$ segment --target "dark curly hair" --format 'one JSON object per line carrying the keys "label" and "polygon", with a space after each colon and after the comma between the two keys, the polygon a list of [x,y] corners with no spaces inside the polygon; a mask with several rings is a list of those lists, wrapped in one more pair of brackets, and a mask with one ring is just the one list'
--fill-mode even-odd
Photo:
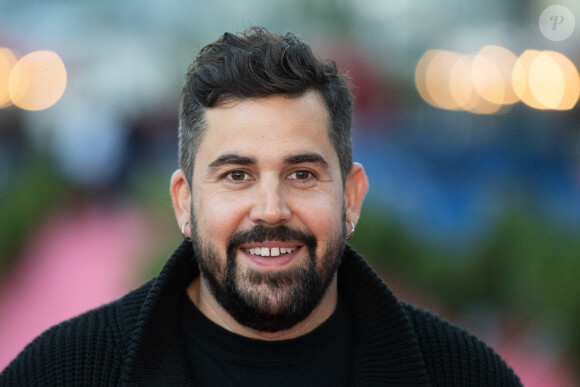
{"label": "dark curly hair", "polygon": [[271,33],[261,27],[253,27],[240,34],[226,33],[216,41],[202,48],[186,74],[186,81],[182,91],[179,118],[179,164],[190,184],[193,171],[193,160],[202,140],[205,129],[204,117],[206,109],[216,106],[228,99],[262,98],[274,95],[286,95],[290,97],[297,97],[310,90],[317,91],[324,99],[329,115],[329,138],[338,155],[343,183],[352,165],[352,96],[346,76],[338,74],[335,62],[331,60],[325,61],[320,60],[313,54],[309,45],[292,33],[282,35]]}

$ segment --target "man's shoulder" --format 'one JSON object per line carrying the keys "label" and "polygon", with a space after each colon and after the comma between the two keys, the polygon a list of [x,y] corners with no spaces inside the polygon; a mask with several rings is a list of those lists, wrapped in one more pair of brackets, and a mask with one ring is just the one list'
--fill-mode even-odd
{"label": "man's shoulder", "polygon": [[[142,306],[155,280],[151,280],[111,302],[89,310],[76,316],[62,322],[50,328],[31,343],[34,344],[37,340],[41,341],[47,337],[49,338],[54,335],[63,335],[72,339],[82,339],[88,336],[91,338],[106,337],[114,337],[123,340],[132,332],[138,319]],[[116,342],[111,344],[122,347],[122,342]]]}
{"label": "man's shoulder", "polygon": [[413,328],[421,350],[427,371],[431,380],[440,382],[434,384],[459,385],[519,386],[520,381],[513,371],[498,354],[481,340],[464,329],[453,324],[428,311],[406,303],[400,302],[402,308],[406,313]]}
{"label": "man's shoulder", "polygon": [[119,380],[121,364],[129,345],[132,333],[138,320],[141,307],[151,287],[151,281],[109,303],[93,309],[53,326],[34,339],[8,366],[0,375],[0,386],[25,385],[62,385],[103,383],[113,385]]}

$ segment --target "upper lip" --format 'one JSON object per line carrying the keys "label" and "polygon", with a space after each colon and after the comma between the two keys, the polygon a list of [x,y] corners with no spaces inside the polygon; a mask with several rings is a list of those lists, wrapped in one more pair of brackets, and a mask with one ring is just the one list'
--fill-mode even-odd
{"label": "upper lip", "polygon": [[278,241],[265,241],[261,242],[252,242],[241,244],[239,248],[248,249],[260,247],[273,248],[277,247],[280,248],[284,248],[301,247],[302,243],[295,241],[284,242]]}

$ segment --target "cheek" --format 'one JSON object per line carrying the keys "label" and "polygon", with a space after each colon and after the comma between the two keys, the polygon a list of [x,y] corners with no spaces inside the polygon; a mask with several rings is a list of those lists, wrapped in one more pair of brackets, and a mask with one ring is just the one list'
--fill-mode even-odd
{"label": "cheek", "polygon": [[335,238],[337,233],[342,233],[342,212],[343,204],[338,197],[330,197],[326,196],[309,201],[300,206],[300,217],[308,228],[315,234],[321,245],[325,245],[331,240]]}
{"label": "cheek", "polygon": [[198,200],[194,200],[194,209],[198,224],[198,227],[201,234],[214,240],[225,240],[237,230],[244,216],[243,204],[230,198],[225,198],[221,195],[213,193],[211,194],[201,194],[197,196]]}

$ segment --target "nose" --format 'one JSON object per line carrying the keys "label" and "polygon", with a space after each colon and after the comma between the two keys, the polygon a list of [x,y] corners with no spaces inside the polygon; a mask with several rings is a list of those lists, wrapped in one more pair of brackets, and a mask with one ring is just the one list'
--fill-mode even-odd
{"label": "nose", "polygon": [[273,179],[268,179],[260,182],[257,188],[250,213],[250,219],[255,223],[271,225],[282,224],[290,220],[291,214],[286,195],[283,188],[277,180]]}

